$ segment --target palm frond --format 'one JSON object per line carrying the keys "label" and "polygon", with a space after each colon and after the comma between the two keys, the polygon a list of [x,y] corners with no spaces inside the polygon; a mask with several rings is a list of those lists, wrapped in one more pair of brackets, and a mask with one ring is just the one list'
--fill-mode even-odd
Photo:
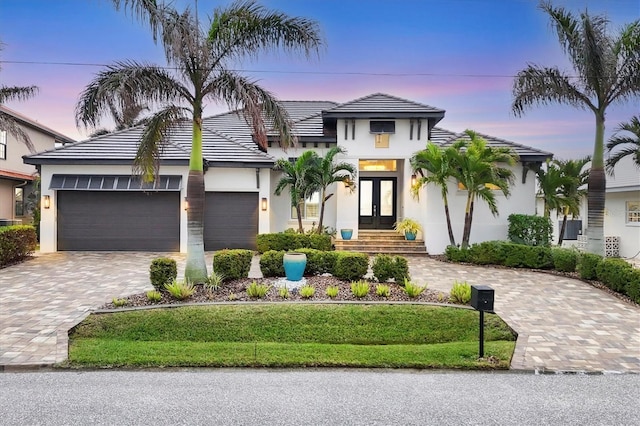
{"label": "palm frond", "polygon": [[253,0],[234,1],[227,9],[218,8],[214,13],[208,37],[214,52],[214,63],[218,64],[247,57],[255,57],[261,52],[276,52],[280,50],[288,52],[302,52],[306,57],[310,57],[313,52],[317,53],[324,43],[320,34],[318,23],[314,20],[298,17],[291,17],[281,12],[267,9]]}
{"label": "palm frond", "polygon": [[1,111],[0,112],[0,130],[6,131],[6,132],[14,137],[24,144],[28,148],[31,153],[36,153],[35,148],[29,136],[23,129],[17,121],[11,116]]}
{"label": "palm frond", "polygon": [[98,74],[83,91],[76,106],[76,126],[96,127],[101,119],[111,113],[111,108],[115,105],[121,106],[133,103],[149,105],[155,104],[162,105],[163,103],[185,98],[185,94],[189,94],[188,90],[164,69],[154,66],[131,61],[117,62]]}
{"label": "palm frond", "polygon": [[158,5],[156,0],[111,0],[116,10],[124,9],[126,13],[131,13],[136,18],[148,24],[151,28],[154,39],[156,39],[160,30],[162,21],[162,11],[164,7]]}
{"label": "palm frond", "polygon": [[0,86],[0,104],[3,104],[9,101],[21,101],[26,100],[34,96],[39,90],[37,86],[14,87],[4,86]]}
{"label": "palm frond", "polygon": [[172,131],[178,123],[184,122],[189,110],[178,106],[170,105],[154,114],[148,121],[145,126],[142,136],[139,142],[133,168],[134,173],[142,176],[145,182],[151,182],[157,177],[160,164],[160,159],[164,145],[168,142],[169,137]]}
{"label": "palm frond", "polygon": [[254,136],[259,146],[266,151],[267,145],[268,123],[272,130],[279,134],[280,146],[285,149],[295,145],[297,140],[292,131],[292,124],[287,112],[270,92],[262,88],[253,81],[230,70],[223,70],[205,88],[205,92],[218,99],[222,99],[225,103],[233,108],[241,109],[247,122],[252,125]]}
{"label": "palm frond", "polygon": [[[606,163],[607,170],[609,174],[614,175],[614,169],[620,160],[628,156],[632,158],[636,167],[640,168],[640,116],[634,116],[627,122],[621,124],[617,127],[616,132],[609,140],[606,146],[610,155]],[[619,147],[620,149],[616,151]]]}
{"label": "palm frond", "polygon": [[540,67],[530,64],[525,69],[518,72],[514,80],[512,91],[514,99],[512,105],[512,112],[517,116],[522,116],[526,110],[534,106],[547,105],[555,103],[562,104],[568,104],[577,108],[589,108],[593,110],[596,108],[588,97],[583,93],[571,81],[570,76],[556,68]]}

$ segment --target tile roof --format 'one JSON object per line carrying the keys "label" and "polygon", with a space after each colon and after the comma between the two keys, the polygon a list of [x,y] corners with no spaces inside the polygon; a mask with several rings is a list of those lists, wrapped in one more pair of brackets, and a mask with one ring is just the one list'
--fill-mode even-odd
{"label": "tile roof", "polygon": [[[553,157],[552,153],[535,148],[520,144],[496,137],[476,132],[476,134],[486,140],[488,145],[492,147],[510,147],[521,157],[535,157],[540,159],[544,159]],[[461,139],[466,140],[470,140],[469,136],[465,133],[455,133],[447,130],[434,127],[432,131],[432,139],[433,137],[433,130],[437,129],[436,136],[439,140],[432,140],[439,143],[443,146],[448,146]],[[447,133],[455,135],[445,140],[440,139],[445,137]]]}
{"label": "tile roof", "polygon": [[[395,117],[414,117],[427,116],[439,119],[444,116],[444,110],[382,93],[377,93],[342,104],[329,101],[281,101],[282,106],[286,109],[294,125],[294,135],[301,137],[324,137],[324,117],[348,117],[352,114],[361,113],[366,115]],[[268,167],[275,161],[273,157],[261,151],[253,140],[251,128],[242,115],[241,111],[232,111],[205,118],[203,122],[203,155],[209,166]],[[142,134],[142,127],[136,127],[71,144],[59,149],[26,156],[25,160],[28,164],[78,162],[100,163],[105,162],[131,162],[135,157],[138,142]],[[166,162],[188,162],[191,144],[191,125],[186,123],[175,129],[162,155],[162,160]],[[484,134],[480,134],[491,146],[508,146],[514,148],[519,155],[537,161],[552,157],[551,153]],[[467,137],[464,133],[458,133],[434,126],[431,131],[431,141],[445,146],[458,139]]]}
{"label": "tile roof", "polygon": [[324,112],[325,115],[343,115],[364,113],[367,114],[384,114],[390,117],[398,116],[400,114],[408,114],[416,116],[421,116],[425,114],[434,115],[440,115],[444,116],[445,111],[438,108],[382,93],[376,93],[345,103],[341,104]]}

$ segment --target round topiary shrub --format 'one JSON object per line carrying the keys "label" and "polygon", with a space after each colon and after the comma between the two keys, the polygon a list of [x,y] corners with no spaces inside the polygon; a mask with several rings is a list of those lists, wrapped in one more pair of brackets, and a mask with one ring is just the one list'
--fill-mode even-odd
{"label": "round topiary shrub", "polygon": [[175,260],[167,257],[153,259],[150,266],[150,279],[151,283],[156,290],[161,290],[165,288],[165,284],[171,284],[177,277],[177,264]]}

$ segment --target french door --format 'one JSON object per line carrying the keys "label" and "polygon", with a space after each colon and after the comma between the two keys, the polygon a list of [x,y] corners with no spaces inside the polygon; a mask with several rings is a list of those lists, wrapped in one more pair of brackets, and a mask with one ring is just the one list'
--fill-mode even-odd
{"label": "french door", "polygon": [[359,229],[392,229],[397,217],[396,207],[397,189],[397,177],[361,177],[359,181]]}

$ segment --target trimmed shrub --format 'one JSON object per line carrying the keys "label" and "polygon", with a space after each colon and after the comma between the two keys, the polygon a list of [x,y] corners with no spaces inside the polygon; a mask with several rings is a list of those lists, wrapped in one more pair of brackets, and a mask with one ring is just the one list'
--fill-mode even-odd
{"label": "trimmed shrub", "polygon": [[394,273],[393,277],[396,283],[401,285],[410,279],[409,271],[408,262],[406,258],[401,256],[394,256],[393,259],[394,263],[393,267]]}
{"label": "trimmed shrub", "polygon": [[296,250],[302,248],[313,248],[319,250],[331,250],[331,236],[326,234],[315,234],[309,235],[290,232],[285,232],[281,233],[261,234],[257,235],[257,248],[259,253],[263,253],[270,250],[285,251]]}
{"label": "trimmed shrub", "polygon": [[285,276],[283,261],[284,251],[269,250],[261,255],[260,260],[260,267],[263,277],[281,277]]}
{"label": "trimmed shrub", "polygon": [[325,272],[324,258],[322,254],[325,252],[310,248],[299,248],[294,251],[305,254],[307,258],[307,261],[304,273],[305,276],[315,275],[319,275]]}
{"label": "trimmed shrub", "polygon": [[594,280],[597,279],[596,268],[598,264],[602,259],[602,257],[598,255],[590,253],[582,253],[579,257],[577,268],[580,278],[590,280]]}
{"label": "trimmed shrub", "polygon": [[550,247],[530,246],[510,243],[504,245],[504,255],[505,253],[504,265],[511,267],[520,267],[536,269],[549,269],[553,268],[553,261]]}
{"label": "trimmed shrub", "polygon": [[449,261],[458,263],[461,262],[468,262],[468,249],[462,249],[456,246],[450,245],[445,248],[445,256]]}
{"label": "trimmed shrub", "polygon": [[372,268],[373,274],[377,281],[382,283],[387,281],[394,276],[394,272],[395,263],[392,256],[387,254],[377,254],[374,258],[372,264]]}
{"label": "trimmed shrub", "polygon": [[637,303],[640,303],[640,269],[633,268],[631,271],[627,272],[627,276],[626,293],[629,297]]}
{"label": "trimmed shrub", "polygon": [[349,252],[341,251],[343,252],[338,252],[336,263],[333,275],[340,279],[348,281],[352,281],[361,279],[366,275],[368,268],[368,257],[365,253]]}
{"label": "trimmed shrub", "polygon": [[505,259],[505,247],[508,243],[501,241],[488,241],[474,244],[470,247],[465,255],[467,261],[471,263],[482,265],[489,264],[500,265],[504,263]]}
{"label": "trimmed shrub", "polygon": [[511,242],[532,246],[550,246],[552,234],[552,225],[550,219],[541,216],[518,214],[511,214],[508,218],[509,225],[508,228],[508,237]]}
{"label": "trimmed shrub", "polygon": [[177,278],[177,264],[175,260],[167,257],[161,257],[152,260],[150,267],[150,279],[151,283],[156,290],[160,290],[165,289],[165,285],[170,284]]}
{"label": "trimmed shrub", "polygon": [[551,253],[553,261],[554,269],[564,272],[574,272],[578,263],[579,253],[572,249],[558,248],[554,248]]}
{"label": "trimmed shrub", "polygon": [[27,225],[12,225],[14,226],[0,227],[0,267],[2,267],[23,260],[29,256],[35,251],[37,244],[37,237],[36,230],[33,226]]}
{"label": "trimmed shrub", "polygon": [[622,293],[626,293],[627,279],[628,272],[630,272],[633,268],[629,263],[622,259],[618,258],[603,258],[596,266],[596,276],[599,281],[614,291]]}
{"label": "trimmed shrub", "polygon": [[253,257],[253,253],[251,250],[243,249],[227,249],[216,252],[213,259],[213,270],[220,274],[224,277],[225,281],[248,277],[251,266],[251,262]]}

